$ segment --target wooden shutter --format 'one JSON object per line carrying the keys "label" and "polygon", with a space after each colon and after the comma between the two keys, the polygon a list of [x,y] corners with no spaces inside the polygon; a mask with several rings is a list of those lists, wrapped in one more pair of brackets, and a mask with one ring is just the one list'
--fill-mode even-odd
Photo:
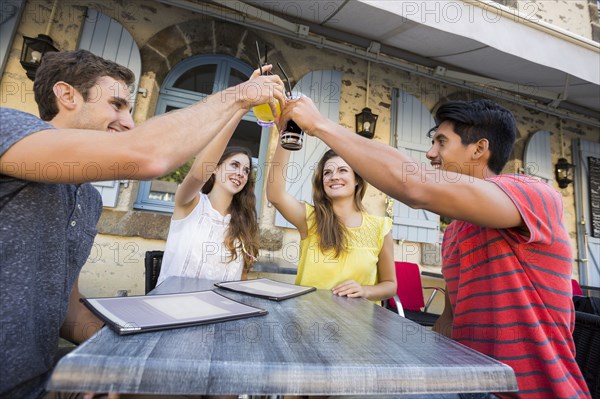
{"label": "wooden shutter", "polygon": [[547,131],[538,131],[528,138],[525,148],[523,162],[523,168],[526,174],[535,176],[550,184],[553,182],[553,168],[551,154],[551,134]]}
{"label": "wooden shutter", "polygon": [[[106,59],[111,60],[130,69],[134,72],[136,80],[132,89],[133,98],[131,99],[135,108],[135,100],[141,72],[141,58],[138,46],[129,32],[117,21],[93,9],[87,9],[85,22],[79,40],[79,49],[86,49],[93,53]],[[94,187],[101,193],[104,207],[116,207],[120,185],[118,180],[115,181],[106,181],[93,183]]]}
{"label": "wooden shutter", "polygon": [[578,256],[576,260],[579,264],[579,272],[580,282],[584,285],[596,287],[600,286],[600,237],[593,231],[598,222],[597,213],[593,208],[598,208],[599,204],[597,198],[600,194],[600,187],[597,166],[594,166],[600,158],[600,143],[578,139],[574,139],[573,144],[573,159],[575,166],[575,177],[574,188],[576,203],[576,219],[586,223],[577,223],[576,227],[577,233],[577,250]]}
{"label": "wooden shutter", "polygon": [[[320,158],[329,148],[320,139],[305,135],[302,150],[292,152],[287,172],[288,180],[286,184],[286,191],[300,200],[312,203],[312,175]],[[311,98],[321,113],[326,117],[336,122],[339,120],[341,81],[342,72],[331,70],[324,70],[320,71],[314,71],[301,78],[294,88],[294,92],[301,93]],[[286,221],[280,213],[276,211],[275,226],[294,228],[291,224]]]}
{"label": "wooden shutter", "polygon": [[[416,160],[421,168],[431,168],[430,164],[425,155],[430,147],[431,140],[426,134],[435,122],[429,110],[415,97],[399,89],[394,105],[396,112],[392,112],[394,130],[396,146]],[[394,239],[414,242],[433,243],[439,242],[439,216],[429,211],[413,209],[398,201],[394,201],[392,235]]]}
{"label": "wooden shutter", "polygon": [[7,62],[14,36],[24,8],[24,0],[3,0],[0,6],[0,75],[3,73],[5,64]]}

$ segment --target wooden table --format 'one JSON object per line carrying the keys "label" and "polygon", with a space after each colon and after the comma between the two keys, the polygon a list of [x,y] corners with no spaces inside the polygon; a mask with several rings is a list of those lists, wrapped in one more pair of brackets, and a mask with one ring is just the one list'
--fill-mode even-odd
{"label": "wooden table", "polygon": [[[48,387],[49,391],[79,391],[169,394],[271,394],[382,395],[457,392],[495,392],[516,390],[516,380],[511,368],[399,316],[364,299],[334,297],[329,290],[320,290],[280,302],[271,301],[218,289],[220,293],[233,299],[268,310],[269,314],[264,316],[194,327],[120,336],[105,328],[62,359],[56,367]],[[171,277],[156,288],[152,294],[193,291],[212,288],[212,284],[193,279]]]}

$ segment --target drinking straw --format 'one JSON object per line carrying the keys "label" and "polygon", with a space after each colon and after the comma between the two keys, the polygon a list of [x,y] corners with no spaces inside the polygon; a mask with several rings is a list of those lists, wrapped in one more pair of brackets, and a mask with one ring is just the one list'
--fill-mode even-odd
{"label": "drinking straw", "polygon": [[288,87],[288,93],[286,93],[289,98],[291,98],[292,94],[292,90],[290,81],[288,76],[283,68],[279,62],[277,64],[282,73],[283,74]]}
{"label": "drinking straw", "polygon": [[268,47],[266,43],[265,44],[264,48],[265,56],[265,60],[264,65],[268,64],[267,58],[268,56]]}
{"label": "drinking straw", "polygon": [[258,64],[260,72],[260,75],[263,75],[262,66],[262,64],[260,50],[258,41],[256,41],[256,47],[258,59]]}

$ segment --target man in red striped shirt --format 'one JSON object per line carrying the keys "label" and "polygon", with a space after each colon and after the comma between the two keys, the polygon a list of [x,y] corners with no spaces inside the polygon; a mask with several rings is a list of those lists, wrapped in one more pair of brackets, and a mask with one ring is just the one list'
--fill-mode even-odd
{"label": "man in red striped shirt", "polygon": [[563,224],[563,208],[561,194],[547,184],[529,176],[500,174],[510,155],[517,133],[516,120],[510,112],[492,101],[450,102],[441,106],[436,113],[437,126],[431,131],[432,145],[427,156],[435,170],[428,169],[404,153],[386,145],[365,139],[322,117],[309,98],[289,103],[283,112],[280,125],[292,118],[305,132],[321,139],[334,150],[359,174],[375,187],[415,209],[426,209],[454,220],[446,230],[442,246],[443,264],[442,270],[448,289],[445,311],[434,328],[460,342],[511,366],[515,372],[519,386],[518,393],[496,395],[502,398],[589,398],[590,394],[575,359],[575,349],[573,340],[574,314],[571,290],[572,254],[569,236]]}
{"label": "man in red striped shirt", "polygon": [[509,365],[514,369],[519,385],[519,394],[497,396],[527,398],[582,398],[589,394],[574,357],[573,329],[574,317],[571,287],[572,256],[570,239],[563,223],[563,207],[561,194],[547,184],[529,176],[500,174],[510,154],[516,135],[516,124],[511,113],[488,100],[470,103],[458,102],[441,105],[436,114],[437,128],[432,133],[432,146],[426,155],[433,165],[443,171],[459,169],[484,184],[499,197],[493,209],[483,204],[485,197],[473,202],[477,198],[467,194],[465,200],[480,216],[474,218],[469,214],[458,216],[446,229],[442,246],[443,272],[450,304],[434,328],[449,333],[453,339]]}

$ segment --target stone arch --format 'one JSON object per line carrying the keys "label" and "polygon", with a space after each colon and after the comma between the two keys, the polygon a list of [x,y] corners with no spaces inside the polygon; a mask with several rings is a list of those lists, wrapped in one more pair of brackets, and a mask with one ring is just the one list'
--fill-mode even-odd
{"label": "stone arch", "polygon": [[140,50],[142,59],[142,74],[150,72],[154,73],[155,84],[160,87],[168,73],[177,63],[191,56],[209,54],[223,54],[232,56],[241,60],[252,66],[257,66],[256,41],[261,44],[261,53],[263,53],[265,43],[269,49],[268,57],[269,63],[275,64],[279,61],[288,72],[289,68],[279,50],[275,49],[269,36],[240,25],[203,16],[199,19],[193,19],[170,26],[153,35]]}

